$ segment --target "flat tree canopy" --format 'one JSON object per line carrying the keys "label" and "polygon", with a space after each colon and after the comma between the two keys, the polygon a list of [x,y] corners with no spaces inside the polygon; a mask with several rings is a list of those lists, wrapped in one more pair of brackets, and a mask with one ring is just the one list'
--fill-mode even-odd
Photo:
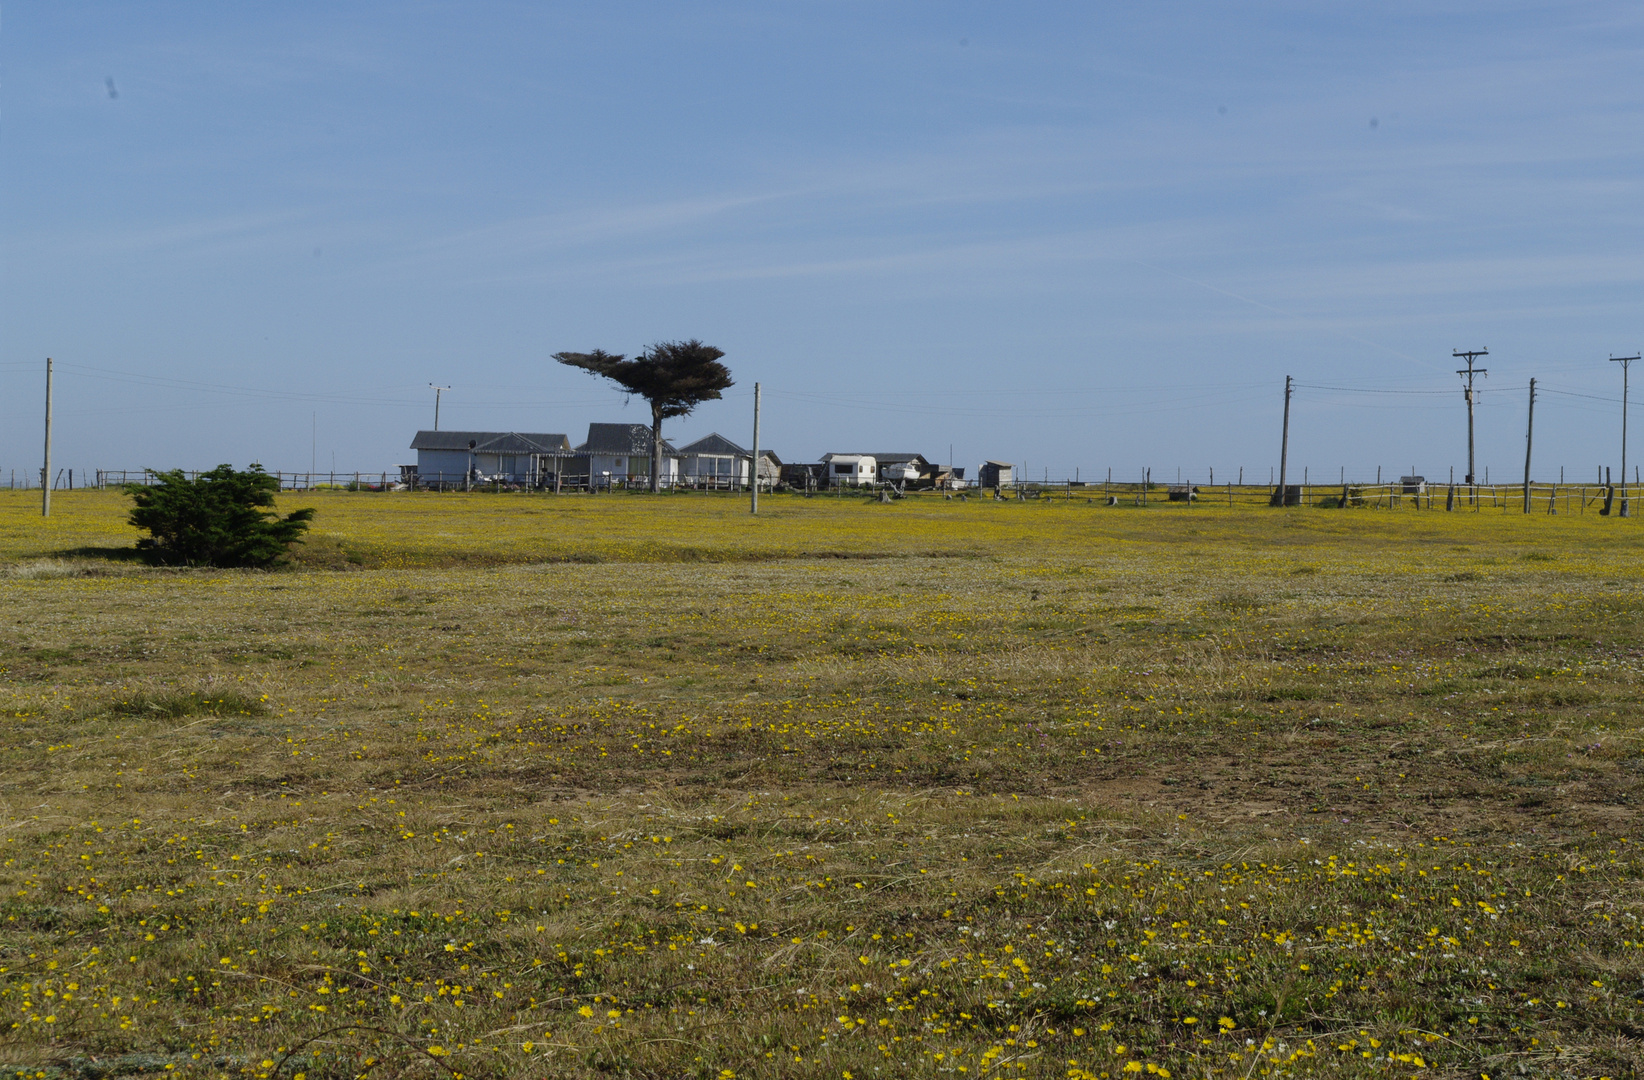
{"label": "flat tree canopy", "polygon": [[662,454],[662,420],[690,414],[700,402],[722,398],[721,391],[734,385],[729,370],[720,361],[725,352],[693,338],[688,341],[655,343],[633,360],[597,349],[589,353],[560,352],[553,355],[557,361],[612,380],[631,394],[641,396],[649,403],[652,413],[652,463],[650,491],[659,490]]}
{"label": "flat tree canopy", "polygon": [[151,535],[138,541],[137,546],[157,562],[224,567],[266,567],[285,559],[290,544],[298,541],[316,512],[310,507],[282,516],[262,508],[273,506],[280,482],[255,464],[243,472],[224,464],[191,480],[180,469],[159,473],[156,485],[127,485],[135,504],[128,521]]}

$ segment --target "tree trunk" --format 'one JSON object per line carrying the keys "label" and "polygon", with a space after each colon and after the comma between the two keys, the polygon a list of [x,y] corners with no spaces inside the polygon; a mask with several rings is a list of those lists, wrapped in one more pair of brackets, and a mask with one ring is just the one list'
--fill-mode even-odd
{"label": "tree trunk", "polygon": [[650,480],[650,491],[657,494],[660,489],[660,475],[662,464],[662,414],[660,408],[653,406],[653,417],[652,434],[653,438],[652,459],[652,470]]}

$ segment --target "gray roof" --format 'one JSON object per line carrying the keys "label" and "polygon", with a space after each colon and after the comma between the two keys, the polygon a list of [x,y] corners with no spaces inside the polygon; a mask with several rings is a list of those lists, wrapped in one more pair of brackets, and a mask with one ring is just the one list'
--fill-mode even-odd
{"label": "gray roof", "polygon": [[715,432],[680,448],[679,453],[683,455],[709,455],[746,457],[750,456],[747,450]]}
{"label": "gray roof", "polygon": [[855,452],[845,453],[833,452],[822,456],[826,458],[846,456],[855,457],[873,457],[878,465],[891,465],[912,462],[919,463],[922,467],[932,464],[919,453],[887,453]]}
{"label": "gray roof", "polygon": [[467,451],[472,441],[474,451],[482,453],[530,454],[565,454],[571,452],[567,435],[554,433],[537,433],[419,430],[409,448],[416,450],[445,451]]}
{"label": "gray roof", "polygon": [[[652,450],[651,430],[647,425],[635,424],[590,423],[587,441],[575,448],[577,453],[587,455],[649,455]],[[662,449],[665,454],[674,455],[678,451],[664,438]]]}

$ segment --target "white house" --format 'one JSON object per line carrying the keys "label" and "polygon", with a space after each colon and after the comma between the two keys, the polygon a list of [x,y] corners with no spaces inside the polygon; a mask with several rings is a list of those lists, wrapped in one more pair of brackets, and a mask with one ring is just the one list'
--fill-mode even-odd
{"label": "white house", "polygon": [[824,482],[826,486],[852,486],[872,484],[877,479],[877,461],[873,455],[829,453],[822,456]]}
{"label": "white house", "polygon": [[688,481],[703,481],[744,487],[748,480],[751,457],[748,451],[717,433],[713,433],[679,448],[682,476]]}
{"label": "white house", "polygon": [[512,484],[538,484],[555,474],[573,454],[565,434],[501,432],[420,430],[416,433],[410,448],[417,451],[416,482],[423,484],[460,485],[467,479],[486,482],[497,480]]}
{"label": "white house", "polygon": [[[578,459],[574,470],[588,477],[592,485],[649,479],[652,462],[652,432],[646,424],[631,424],[591,423],[586,441],[574,449]],[[679,475],[680,459],[675,448],[663,439],[660,486],[670,486]]]}

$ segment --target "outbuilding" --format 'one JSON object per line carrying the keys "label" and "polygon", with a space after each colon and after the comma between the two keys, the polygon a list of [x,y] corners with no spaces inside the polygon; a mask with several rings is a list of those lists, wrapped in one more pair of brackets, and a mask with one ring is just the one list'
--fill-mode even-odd
{"label": "outbuilding", "polygon": [[807,491],[826,486],[825,464],[820,463],[787,463],[780,466],[779,473],[780,483],[801,491]]}
{"label": "outbuilding", "polygon": [[757,474],[759,482],[764,486],[773,487],[781,481],[785,467],[782,461],[773,451],[760,450]]}
{"label": "outbuilding", "polygon": [[1008,487],[1013,484],[1013,464],[989,460],[982,463],[978,471],[978,483],[983,488],[997,488]]}

